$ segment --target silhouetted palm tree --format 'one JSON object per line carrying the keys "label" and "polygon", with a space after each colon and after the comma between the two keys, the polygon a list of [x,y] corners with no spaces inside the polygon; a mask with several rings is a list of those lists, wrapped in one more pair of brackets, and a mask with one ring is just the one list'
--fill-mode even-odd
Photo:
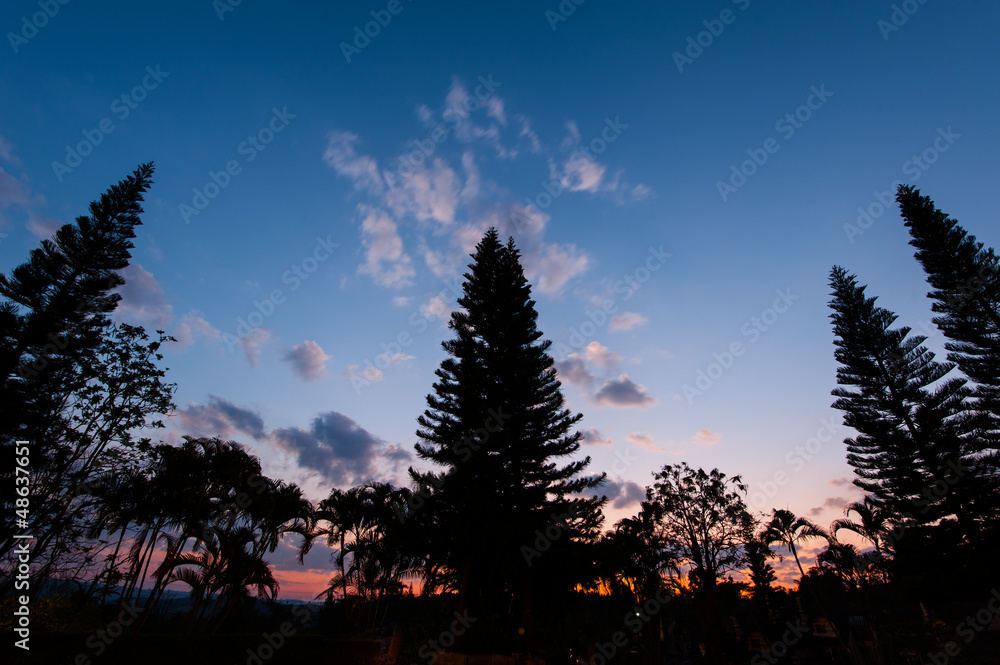
{"label": "silhouetted palm tree", "polygon": [[806,518],[797,516],[788,509],[774,509],[772,518],[766,528],[764,538],[769,543],[780,543],[787,547],[794,558],[801,575],[804,579],[805,574],[798,556],[796,544],[811,538],[827,538],[826,532]]}
{"label": "silhouetted palm tree", "polygon": [[817,555],[817,566],[830,569],[851,589],[855,589],[860,577],[860,572],[857,566],[857,561],[859,557],[858,551],[854,545],[831,540],[828,544],[827,548]]}
{"label": "silhouetted palm tree", "polygon": [[597,546],[602,565],[601,579],[609,592],[629,592],[636,603],[641,603],[654,596],[664,583],[664,579],[679,574],[679,562],[675,545],[669,541],[659,524],[661,516],[658,504],[644,501],[636,516],[621,519],[615,525],[614,530],[604,535]]}
{"label": "silhouetted palm tree", "polygon": [[894,515],[870,497],[866,497],[861,501],[852,502],[845,507],[845,516],[849,518],[851,512],[857,513],[860,521],[854,521],[846,518],[835,520],[830,527],[831,534],[835,536],[839,530],[847,530],[855,533],[871,543],[879,555],[883,555],[887,548],[887,541],[890,531],[890,521]]}
{"label": "silhouetted palm tree", "polygon": [[315,515],[315,527],[310,530],[300,549],[300,557],[308,551],[314,539],[326,535],[328,546],[336,548],[335,561],[339,570],[331,579],[328,587],[316,597],[332,598],[334,593],[340,590],[348,617],[351,611],[346,601],[352,588],[358,601],[357,612],[364,611],[368,617],[366,623],[373,625],[379,623],[379,610],[384,597],[402,594],[403,587],[402,578],[420,573],[424,560],[412,553],[410,532],[411,526],[400,520],[397,511],[400,506],[405,506],[410,498],[410,489],[394,488],[389,484],[372,481],[344,491],[336,488],[318,506]]}
{"label": "silhouetted palm tree", "polygon": [[[867,495],[862,501],[853,502],[845,507],[845,518],[836,520],[830,525],[830,533],[835,539],[839,531],[846,530],[855,533],[874,545],[874,552],[858,555],[858,559],[863,562],[862,570],[874,564],[882,575],[886,575],[885,565],[891,546],[891,537],[894,515],[881,504]],[[852,512],[856,513],[859,519],[855,521],[848,518]]]}

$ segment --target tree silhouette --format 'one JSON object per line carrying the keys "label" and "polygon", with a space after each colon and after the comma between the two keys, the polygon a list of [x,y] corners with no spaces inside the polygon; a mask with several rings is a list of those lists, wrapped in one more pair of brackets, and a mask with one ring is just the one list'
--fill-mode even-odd
{"label": "tree silhouette", "polygon": [[748,541],[745,545],[749,576],[753,586],[752,591],[754,599],[766,599],[769,593],[773,591],[772,585],[777,579],[774,568],[768,561],[774,554],[765,536],[761,534]]}
{"label": "tree silhouette", "polygon": [[[885,565],[892,543],[893,522],[897,517],[870,497],[865,497],[863,501],[856,501],[847,505],[844,510],[845,518],[835,520],[830,527],[830,535],[835,539],[839,531],[844,530],[853,532],[872,543],[874,551],[858,557],[854,566],[864,573],[873,564],[882,575],[886,574]],[[858,517],[857,521],[849,519],[853,511]]]}
{"label": "tree silhouette", "polygon": [[364,625],[372,629],[381,623],[379,608],[388,609],[383,602],[388,597],[402,595],[404,588],[403,577],[419,574],[424,562],[412,545],[414,524],[398,520],[397,510],[408,503],[411,495],[408,488],[395,488],[388,484],[371,481],[344,491],[336,487],[317,507],[315,514],[316,522],[327,524],[314,530],[306,540],[300,556],[307,552],[314,538],[325,535],[328,546],[335,549],[334,559],[338,569],[327,588],[317,596],[332,600],[336,591],[340,591],[346,618],[350,618],[349,590],[353,589],[357,601],[354,614],[356,619],[364,612]]}
{"label": "tree silhouette", "polygon": [[[460,595],[460,610],[481,619],[464,638],[464,649],[511,649],[516,647],[514,635],[518,627],[531,640],[533,595],[544,583],[556,580],[570,588],[582,580],[565,579],[579,556],[579,541],[596,539],[604,498],[579,498],[579,493],[599,485],[605,477],[581,477],[590,457],[560,466],[554,461],[577,453],[581,434],[573,429],[582,417],[566,411],[551,357],[546,352],[550,345],[536,328],[537,313],[512,238],[503,246],[492,228],[476,247],[457,310],[448,324],[456,336],[442,344],[449,355],[436,372],[438,379],[419,422],[417,455],[444,469],[438,472],[409,472],[428,499],[417,518],[425,520],[432,562],[450,570]],[[543,540],[545,551],[524,552]]]}
{"label": "tree silhouette", "polygon": [[739,475],[729,478],[717,469],[707,472],[700,468],[696,470],[683,463],[676,465],[665,465],[662,470],[654,474],[654,485],[647,489],[647,501],[655,503],[665,539],[675,544],[681,564],[689,567],[688,578],[702,602],[705,637],[711,651],[717,648],[725,633],[718,609],[718,582],[723,573],[741,568],[746,561],[745,544],[753,538],[754,521],[744,501],[747,489]]}
{"label": "tree silhouette", "polygon": [[662,515],[658,503],[643,501],[636,516],[621,519],[615,524],[614,529],[601,538],[599,550],[602,580],[605,590],[613,594],[627,593],[637,605],[652,597],[664,586],[666,579],[679,574],[679,563],[675,544],[668,539],[661,524]]}
{"label": "tree silhouette", "polygon": [[980,453],[975,461],[975,474],[982,479],[978,494],[967,498],[975,503],[977,515],[986,519],[980,533],[985,537],[992,532],[994,540],[991,544],[981,543],[984,548],[994,548],[1000,536],[1000,399],[1000,257],[969,234],[953,219],[937,208],[932,200],[913,187],[900,186],[896,194],[902,216],[911,234],[910,244],[916,248],[915,256],[923,267],[932,290],[927,296],[933,300],[934,322],[948,340],[945,344],[948,356],[973,383],[973,403],[977,409],[982,443],[976,447]]}
{"label": "tree silhouette", "polygon": [[[279,587],[264,557],[275,551],[285,535],[307,536],[314,530],[312,507],[298,486],[263,476],[259,461],[236,442],[186,436],[181,446],[159,444],[148,451],[144,458],[123,473],[109,473],[96,481],[88,494],[90,536],[103,545],[102,550],[112,549],[91,586],[101,585],[101,604],[110,596],[135,605],[142,614],[131,630],[138,631],[158,606],[167,587],[176,581],[188,585],[192,593],[188,627],[216,631],[235,608],[249,605],[250,589],[260,597],[274,599]],[[159,553],[163,553],[160,562],[154,566]]]}
{"label": "tree silhouette", "polygon": [[654,475],[654,485],[647,490],[647,500],[657,504],[665,538],[679,546],[683,560],[692,567],[689,575],[696,584],[706,588],[714,587],[722,573],[740,568],[745,560],[744,544],[752,537],[753,520],[743,499],[746,489],[739,475],[729,478],[717,469],[707,472],[702,469],[695,470],[683,463],[676,465],[667,465]]}
{"label": "tree silhouette", "polygon": [[796,544],[811,538],[827,538],[826,533],[819,527],[806,518],[797,516],[788,509],[775,509],[767,526],[763,538],[768,543],[780,543],[789,549],[803,578],[805,574],[798,556]]}
{"label": "tree silhouette", "polygon": [[994,416],[993,436],[997,436],[1000,418],[1000,257],[969,234],[953,219],[935,207],[934,202],[914,187],[901,185],[897,192],[897,200],[911,236],[910,244],[916,248],[915,256],[926,272],[928,281],[933,289],[927,296],[933,300],[933,311],[939,314],[933,321],[948,339],[946,349],[950,352],[948,357],[976,384],[975,394],[982,410]]}
{"label": "tree silhouette", "polygon": [[[166,413],[171,408],[174,385],[163,382],[166,371],[155,364],[162,359],[161,344],[173,338],[162,335],[152,342],[141,327],[119,324],[109,326],[99,344],[79,365],[72,392],[62,396],[59,412],[48,419],[46,434],[33,453],[30,490],[33,497],[28,526],[37,539],[36,574],[41,580],[59,571],[67,557],[71,559],[82,550],[88,522],[92,519],[90,495],[96,482],[109,474],[126,474],[150,448],[149,439],[134,437],[133,430],[142,427],[163,427],[162,422],[148,417]],[[10,551],[15,541],[11,537],[14,513],[12,509],[4,519],[0,555]],[[4,586],[9,586],[11,579],[4,579]]]}
{"label": "tree silhouette", "polygon": [[113,290],[126,282],[118,272],[128,265],[136,226],[141,224],[143,194],[149,188],[154,167],[151,163],[138,167],[133,174],[112,187],[90,206],[90,215],[78,217],[75,224],[64,224],[51,240],[43,240],[39,249],[32,250],[29,261],[14,268],[10,276],[0,275],[0,294],[5,300],[0,305],[0,400],[5,406],[0,417],[0,441],[6,442],[10,437],[31,438],[47,431],[51,420],[61,416],[60,407],[66,393],[73,389],[80,362],[100,344],[104,330],[110,323],[107,315],[114,310],[121,296]]}
{"label": "tree silhouette", "polygon": [[[43,578],[59,568],[62,555],[73,556],[82,533],[80,519],[87,483],[114,466],[124,450],[145,446],[149,441],[132,439],[131,431],[148,424],[147,417],[169,411],[174,386],[163,382],[164,371],[156,366],[162,342],[173,339],[160,333],[159,339],[151,341],[140,326],[112,325],[108,316],[121,298],[113,289],[125,283],[118,271],[128,266],[135,226],[139,225],[143,195],[150,187],[153,165],[145,163],[90,205],[90,215],[78,217],[75,224],[66,224],[30,254],[29,261],[0,276],[0,420],[0,451],[10,456],[14,440],[24,439],[36,444],[31,457],[31,493],[33,500],[29,527],[37,539],[35,548],[46,555],[36,574]],[[14,546],[12,495],[4,490],[0,557]],[[14,488],[9,464],[0,473],[4,486]],[[0,592],[8,590],[12,579],[5,576]]]}
{"label": "tree silhouette", "polygon": [[971,393],[964,378],[946,377],[955,365],[933,361],[935,355],[922,346],[925,336],[911,336],[909,327],[890,329],[897,315],[874,304],[876,299],[865,297],[865,288],[842,268],[834,267],[831,273],[833,319],[839,384],[844,387],[833,390],[835,408],[845,411],[844,423],[859,432],[857,437],[846,440],[849,463],[855,468],[856,484],[900,520],[924,525],[951,514],[958,516],[968,534],[976,531],[973,503],[980,492],[975,476],[975,461],[982,453],[983,440],[979,436],[979,419],[967,403]]}

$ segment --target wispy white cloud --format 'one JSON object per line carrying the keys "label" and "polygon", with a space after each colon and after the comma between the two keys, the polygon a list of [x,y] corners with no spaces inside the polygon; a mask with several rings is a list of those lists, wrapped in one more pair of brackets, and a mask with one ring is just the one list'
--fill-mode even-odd
{"label": "wispy white cloud", "polygon": [[[165,330],[176,338],[179,348],[187,347],[199,340],[218,342],[222,340],[222,333],[216,328],[197,310],[189,310],[175,324],[176,314],[162,287],[154,275],[138,262],[133,262],[121,271],[127,282],[117,290],[122,297],[114,312],[115,319],[121,322],[136,324],[149,328]],[[239,340],[251,366],[256,366],[256,358],[259,353],[259,345],[263,340],[259,338],[250,340]]]}
{"label": "wispy white cloud", "polygon": [[568,150],[577,148],[581,141],[581,135],[577,124],[575,121],[569,120],[564,123],[567,134],[562,140],[561,147]]}
{"label": "wispy white cloud", "polygon": [[652,195],[652,189],[647,185],[640,183],[632,188],[629,192],[632,201],[640,201],[645,199]]}
{"label": "wispy white cloud", "polygon": [[404,252],[402,239],[398,233],[396,224],[388,214],[376,208],[367,208],[365,217],[362,223],[362,242],[366,250],[365,254],[366,262],[358,267],[358,273],[371,276],[377,284],[392,288],[400,288],[411,285],[415,273],[410,256]]}
{"label": "wispy white cloud", "polygon": [[346,380],[351,383],[359,382],[363,384],[368,383],[379,383],[384,377],[383,371],[373,366],[362,369],[356,364],[352,364],[347,366],[343,374]]}
{"label": "wispy white cloud", "polygon": [[174,319],[174,313],[161,286],[152,273],[144,268],[140,263],[133,262],[120,272],[127,282],[117,290],[121,297],[115,311],[116,318],[123,321],[161,329],[167,328]]}
{"label": "wispy white cloud", "polygon": [[607,168],[593,159],[583,154],[578,154],[563,162],[561,176],[561,185],[566,189],[572,192],[596,192],[601,190]]}
{"label": "wispy white cloud", "polygon": [[199,312],[193,310],[183,315],[173,334],[180,346],[189,346],[198,338],[217,340],[221,339],[221,332],[209,323]]}
{"label": "wispy white cloud", "polygon": [[42,239],[47,239],[52,237],[64,223],[60,220],[41,213],[37,210],[29,210],[27,228],[36,237]]}
{"label": "wispy white cloud", "polygon": [[2,136],[0,136],[0,159],[2,159],[13,166],[20,166],[21,164],[20,160],[16,155],[13,146],[9,140]]}
{"label": "wispy white cloud", "polygon": [[375,159],[369,156],[359,154],[356,147],[360,140],[358,136],[350,132],[332,132],[328,135],[327,146],[322,159],[339,174],[352,180],[356,189],[380,192],[384,189],[384,184]]}
{"label": "wispy white cloud", "polygon": [[518,114],[516,117],[521,128],[518,136],[519,142],[522,138],[528,141],[529,149],[533,154],[537,154],[541,153],[542,149],[538,135],[533,131],[529,122],[525,116]]}
{"label": "wispy white cloud", "polygon": [[412,173],[385,194],[386,204],[398,219],[410,215],[419,221],[432,220],[445,225],[454,223],[459,193],[459,179],[455,172],[441,158],[435,158],[429,166],[425,165],[415,168]]}
{"label": "wispy white cloud", "polygon": [[640,314],[633,312],[624,311],[615,314],[611,319],[609,328],[611,332],[627,331],[645,324],[648,322],[648,318]]}
{"label": "wispy white cloud", "polygon": [[712,446],[716,444],[721,440],[721,436],[719,433],[706,429],[701,429],[691,438],[690,443],[705,446]]}
{"label": "wispy white cloud", "polygon": [[442,291],[429,298],[425,303],[420,306],[420,311],[423,316],[428,318],[437,319],[443,322],[447,322],[450,318],[451,314],[454,310]]}
{"label": "wispy white cloud", "polygon": [[[29,177],[25,174],[17,178],[0,166],[0,227],[6,227],[10,222],[7,215],[8,210],[27,217],[26,227],[32,234],[41,239],[46,239],[52,236],[58,228],[62,226],[62,222],[50,217],[44,212],[46,202],[44,196],[32,194]],[[9,153],[5,159],[10,165],[16,166],[20,163],[14,155],[12,146],[0,136],[0,151],[5,150]]]}
{"label": "wispy white cloud", "polygon": [[[359,270],[380,285],[395,289],[413,284],[417,268],[404,248],[400,233],[404,225],[414,223],[418,252],[431,272],[440,279],[451,279],[461,274],[469,254],[489,226],[496,226],[502,237],[513,236],[521,253],[525,273],[537,293],[557,294],[590,269],[593,260],[583,248],[571,243],[547,243],[543,235],[550,216],[536,205],[524,205],[524,192],[511,192],[484,175],[487,158],[478,146],[493,146],[496,159],[511,159],[522,149],[544,154],[543,144],[524,114],[511,113],[508,103],[493,91],[485,95],[478,85],[474,95],[463,81],[455,76],[445,95],[440,115],[425,103],[415,106],[417,120],[434,131],[415,140],[399,160],[402,166],[390,176],[380,172],[376,159],[360,151],[361,138],[348,131],[332,132],[328,137],[323,160],[367,195],[361,231],[366,260]],[[615,191],[624,187],[617,173],[610,179],[608,167],[583,147],[580,129],[573,120],[566,123],[566,137],[556,149],[559,155],[547,155],[551,177],[566,195]],[[455,169],[440,146],[450,140],[459,142],[461,167]],[[646,186],[631,185],[635,197],[648,195]],[[386,158],[385,164],[395,164],[393,158]]]}
{"label": "wispy white cloud", "polygon": [[561,245],[549,244],[538,248],[534,252],[530,247],[525,251],[523,263],[526,277],[534,283],[538,291],[549,294],[560,293],[572,279],[586,272],[590,265],[590,256],[572,244]]}
{"label": "wispy white cloud", "polygon": [[602,345],[595,340],[590,342],[584,349],[584,354],[588,362],[592,364],[606,369],[610,369],[617,366],[623,360],[623,356],[615,352],[611,352],[607,347]]}
{"label": "wispy white cloud", "polygon": [[646,433],[642,432],[633,432],[626,435],[626,439],[633,444],[644,448],[653,452],[666,452],[665,449],[655,444],[653,437]]}
{"label": "wispy white cloud", "polygon": [[377,364],[380,366],[386,366],[386,367],[408,363],[416,358],[414,356],[398,352],[394,353],[385,352],[377,357]]}
{"label": "wispy white cloud", "polygon": [[462,164],[466,179],[460,194],[461,200],[467,204],[475,199],[480,194],[482,182],[481,174],[471,151],[465,151],[462,156]]}
{"label": "wispy white cloud", "polygon": [[6,207],[13,204],[22,205],[26,205],[32,201],[30,190],[26,182],[21,181],[0,167],[0,206]]}
{"label": "wispy white cloud", "polygon": [[247,361],[251,368],[257,368],[262,347],[271,339],[272,335],[270,330],[265,328],[256,328],[250,335],[238,338],[238,343]]}
{"label": "wispy white cloud", "polygon": [[503,126],[507,126],[507,119],[505,113],[503,100],[496,96],[490,96],[486,101],[487,115],[495,119]]}

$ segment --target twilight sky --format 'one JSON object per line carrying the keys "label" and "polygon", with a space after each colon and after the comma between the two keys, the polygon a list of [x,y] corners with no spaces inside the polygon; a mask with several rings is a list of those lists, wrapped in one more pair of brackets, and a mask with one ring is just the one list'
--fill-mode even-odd
{"label": "twilight sky", "polygon": [[[164,328],[180,340],[166,351],[178,407],[164,436],[219,435],[248,444],[270,475],[301,483],[313,499],[372,478],[405,484],[420,416],[471,250],[491,224],[516,239],[569,404],[582,420],[593,472],[609,471],[607,527],[635,510],[654,469],[679,461],[744,477],[754,509],[786,507],[826,525],[861,494],[850,486],[839,414],[830,407],[835,377],[827,279],[832,264],[842,264],[915,330],[930,324],[927,288],[892,198],[896,182],[913,183],[987,245],[999,246],[994,188],[1000,151],[997,35],[1000,6],[984,2],[665,2],[412,2],[408,0],[280,5],[255,1],[101,3],[13,0],[0,8],[6,51],[0,61],[0,270],[9,271],[58,226],[86,212],[86,204],[146,160],[157,164],[119,313],[121,320]],[[311,597],[330,574],[326,552],[318,551],[300,569],[286,546],[275,555],[284,597]],[[929,327],[931,349],[940,350],[942,337]]]}

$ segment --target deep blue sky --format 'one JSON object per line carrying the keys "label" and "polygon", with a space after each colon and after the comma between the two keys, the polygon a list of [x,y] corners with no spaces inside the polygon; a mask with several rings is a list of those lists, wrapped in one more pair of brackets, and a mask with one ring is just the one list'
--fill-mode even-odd
{"label": "deep blue sky", "polygon": [[[627,514],[654,469],[679,461],[745,476],[763,509],[786,506],[825,524],[852,498],[841,427],[808,461],[794,451],[838,415],[830,406],[835,377],[826,280],[832,264],[843,264],[909,326],[930,319],[925,283],[894,205],[879,215],[876,195],[897,180],[914,184],[989,245],[998,245],[994,196],[1000,140],[996,127],[999,6],[984,2],[912,2],[896,11],[890,2],[839,2],[583,3],[558,23],[559,2],[400,2],[393,16],[386,2],[303,3],[293,7],[247,0],[221,15],[213,2],[67,3],[36,32],[23,23],[41,10],[36,2],[13,0],[0,9],[5,41],[0,73],[0,268],[7,272],[60,223],[69,222],[108,186],[147,160],[157,162],[120,317],[177,334],[182,342],[166,353],[179,404],[167,436],[219,434],[251,445],[269,473],[304,484],[313,499],[370,478],[404,482],[417,424],[449,334],[444,323],[472,247],[491,223],[515,237],[535,288],[540,328],[554,343],[570,408],[583,413],[593,471],[610,470],[613,520]],[[744,352],[700,396],[684,390],[736,341]],[[183,212],[229,162],[234,174],[197,215]],[[277,288],[282,301],[237,343],[240,323]],[[392,18],[359,53],[343,54],[374,13]],[[624,285],[660,247],[671,256],[634,292]],[[573,334],[608,299],[617,315],[582,338]],[[407,177],[399,177],[400,158],[416,150],[416,141],[434,149]],[[849,238],[843,225],[857,220],[859,205],[878,215],[863,233]],[[72,170],[65,169],[68,148],[100,141]],[[763,163],[742,183],[730,171],[755,154]],[[577,151],[602,134],[615,139],[582,158]],[[785,484],[761,494],[776,472],[788,473]],[[925,152],[935,162],[922,168],[911,160]],[[740,187],[720,194],[720,180]]]}

